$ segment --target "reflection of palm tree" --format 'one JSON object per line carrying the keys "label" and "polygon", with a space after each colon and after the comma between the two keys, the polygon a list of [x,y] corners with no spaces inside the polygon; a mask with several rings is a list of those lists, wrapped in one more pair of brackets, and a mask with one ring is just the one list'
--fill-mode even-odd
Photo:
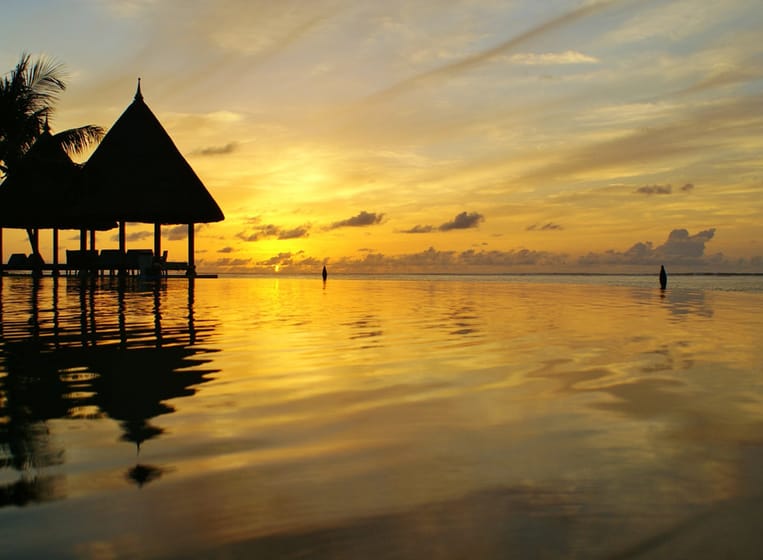
{"label": "reflection of palm tree", "polygon": [[[64,450],[53,445],[46,420],[57,418],[100,419],[108,417],[119,422],[122,432],[121,439],[139,445],[164,433],[163,429],[151,423],[153,418],[176,411],[169,401],[195,394],[197,386],[207,381],[214,370],[203,367],[209,360],[198,355],[200,350],[194,346],[196,328],[191,326],[193,319],[193,294],[189,293],[187,325],[165,320],[164,324],[155,316],[152,329],[145,324],[129,325],[125,316],[125,284],[119,285],[117,317],[97,313],[94,293],[99,285],[95,283],[68,283],[67,288],[77,289],[81,294],[79,314],[57,314],[58,302],[53,303],[54,322],[38,320],[41,312],[37,294],[33,289],[29,303],[33,328],[6,329],[0,340],[0,392],[0,468],[19,471],[19,481],[0,487],[0,506],[53,499],[61,492],[54,492],[60,485],[29,477],[30,470],[60,464],[65,460]],[[160,477],[168,469],[137,463],[125,476],[140,486]],[[159,313],[159,294],[155,294],[154,315]],[[157,340],[149,340],[152,333]]]}
{"label": "reflection of palm tree", "polygon": [[0,447],[7,448],[9,456],[2,458],[2,465],[21,471],[55,465],[63,463],[63,450],[51,448],[49,433],[46,424],[47,420],[66,416],[71,405],[64,397],[64,384],[58,374],[58,365],[50,358],[50,354],[43,352],[40,344],[32,340],[5,344],[4,351],[7,376],[0,378],[0,393],[4,398],[0,400],[0,416],[7,420],[0,425]]}
{"label": "reflection of palm tree", "polygon": [[49,501],[62,497],[60,477],[36,477],[31,479],[23,478],[13,483],[0,486],[0,508],[7,506],[24,506],[31,503]]}

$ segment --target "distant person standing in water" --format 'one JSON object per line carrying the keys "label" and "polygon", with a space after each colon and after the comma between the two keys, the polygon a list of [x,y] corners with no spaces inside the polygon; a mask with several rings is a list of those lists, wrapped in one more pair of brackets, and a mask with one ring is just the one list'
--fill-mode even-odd
{"label": "distant person standing in water", "polygon": [[667,283],[667,274],[665,270],[664,265],[661,265],[660,274],[659,272],[659,277],[661,289],[666,289]]}
{"label": "distant person standing in water", "polygon": [[327,278],[327,270],[325,264],[323,267],[322,273],[322,277],[325,282]]}

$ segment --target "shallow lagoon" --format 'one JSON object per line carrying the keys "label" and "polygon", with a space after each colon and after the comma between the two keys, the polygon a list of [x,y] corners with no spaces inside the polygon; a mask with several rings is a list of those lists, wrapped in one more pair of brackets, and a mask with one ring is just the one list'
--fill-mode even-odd
{"label": "shallow lagoon", "polygon": [[674,277],[665,293],[645,279],[496,277],[328,278],[221,277],[194,281],[171,279],[163,284],[43,278],[36,289],[30,278],[3,278],[0,297],[0,542],[8,558],[507,558],[758,557],[763,538],[759,530],[763,504],[763,298],[751,279]]}

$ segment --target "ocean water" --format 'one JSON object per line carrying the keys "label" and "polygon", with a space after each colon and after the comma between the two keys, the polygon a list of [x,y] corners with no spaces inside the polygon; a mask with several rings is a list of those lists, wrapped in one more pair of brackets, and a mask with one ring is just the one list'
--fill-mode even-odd
{"label": "ocean water", "polygon": [[668,290],[660,291],[655,277],[582,276],[390,277],[229,277],[149,282],[7,277],[0,283],[0,558],[22,558],[759,558],[763,543],[763,282],[761,277],[671,276]]}

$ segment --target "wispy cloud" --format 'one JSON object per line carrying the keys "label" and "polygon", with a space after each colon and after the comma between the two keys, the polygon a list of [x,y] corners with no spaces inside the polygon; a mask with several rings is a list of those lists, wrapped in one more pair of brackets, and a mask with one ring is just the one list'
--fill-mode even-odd
{"label": "wispy cloud", "polygon": [[453,230],[476,228],[485,219],[483,215],[476,212],[469,213],[465,211],[458,214],[451,220],[442,224],[437,227],[430,225],[417,225],[409,229],[400,231],[403,233],[416,234],[429,233],[435,231],[440,231],[445,232]]}
{"label": "wispy cloud", "polygon": [[672,190],[672,185],[646,185],[636,189],[634,192],[640,194],[653,195],[655,194],[660,195],[664,195],[671,194]]}
{"label": "wispy cloud", "polygon": [[532,40],[538,39],[544,35],[597,13],[614,4],[616,0],[606,0],[587,4],[581,7],[546,21],[514,37],[508,39],[492,47],[457,61],[442,65],[401,81],[372,95],[368,100],[379,100],[400,94],[408,90],[426,83],[471,70]]}
{"label": "wispy cloud", "polygon": [[475,228],[485,219],[483,215],[476,212],[468,213],[464,211],[455,216],[453,220],[442,224],[437,228],[441,231],[449,231],[453,230]]}
{"label": "wispy cloud", "polygon": [[238,146],[237,142],[231,142],[221,146],[211,146],[204,148],[199,149],[191,153],[192,155],[211,156],[215,156],[231,154],[237,150]]}
{"label": "wispy cloud", "polygon": [[364,227],[379,224],[384,217],[384,213],[378,213],[368,212],[364,210],[352,217],[344,220],[336,221],[326,228],[330,230],[346,227]]}
{"label": "wispy cloud", "polygon": [[560,225],[552,222],[548,222],[544,224],[534,224],[527,226],[526,231],[558,231],[564,228]]}
{"label": "wispy cloud", "polygon": [[509,59],[512,63],[527,65],[554,65],[577,64],[594,64],[600,62],[596,57],[590,56],[577,51],[568,50],[568,51],[557,53],[519,53],[511,55]]}
{"label": "wispy cloud", "polygon": [[243,231],[236,234],[238,238],[248,242],[254,242],[266,239],[274,239],[283,240],[303,238],[308,237],[310,232],[311,226],[307,224],[291,228],[286,228],[273,224],[260,224],[260,218],[251,218],[249,223],[253,223],[253,230]]}

